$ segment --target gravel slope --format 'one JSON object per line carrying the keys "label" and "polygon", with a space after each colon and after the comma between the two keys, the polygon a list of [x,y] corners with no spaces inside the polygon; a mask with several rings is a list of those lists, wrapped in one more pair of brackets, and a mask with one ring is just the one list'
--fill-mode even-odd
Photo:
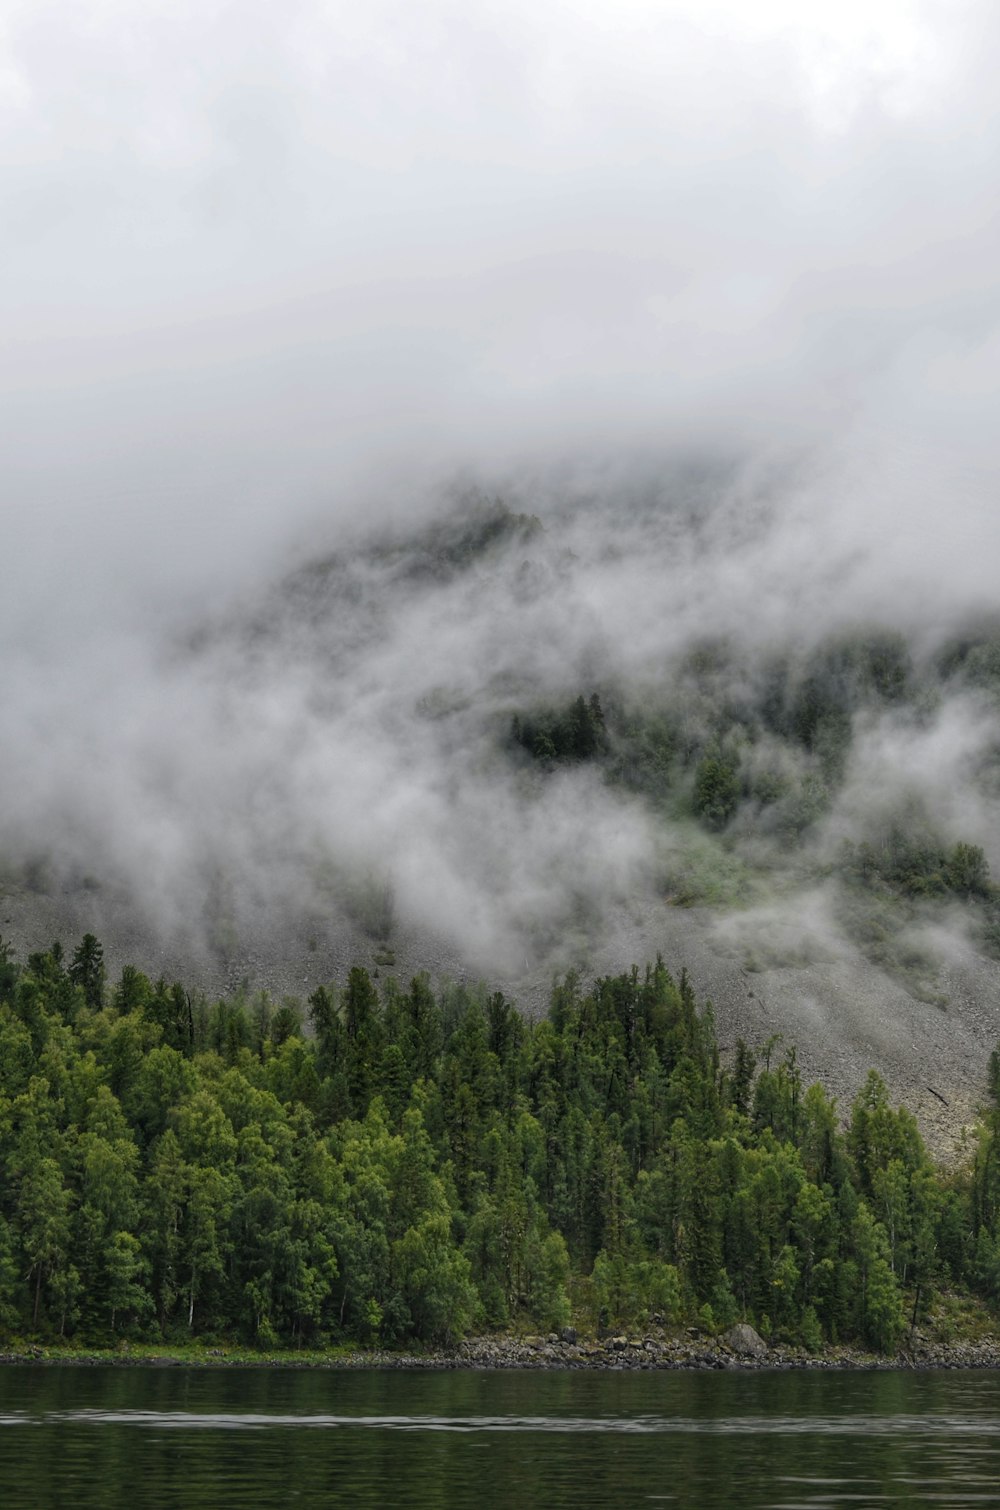
{"label": "gravel slope", "polygon": [[241,985],[305,999],[320,983],[343,981],[353,963],[405,980],[422,969],[435,980],[478,981],[506,990],[530,1016],[543,1014],[554,974],[576,967],[585,980],[652,961],[659,951],[675,976],[686,967],[699,998],[713,1001],[724,1056],[740,1037],[758,1048],[779,1033],[783,1049],[794,1044],[805,1082],[820,1079],[845,1109],[873,1066],[886,1078],[892,1097],[912,1109],[935,1156],[947,1160],[962,1158],[967,1132],[985,1098],[988,1057],[1000,1040],[1000,965],[974,956],[945,968],[940,979],[947,1006],[918,1001],[858,955],[748,972],[744,952],[734,946],[711,911],[664,906],[631,907],[606,923],[599,941],[569,940],[558,956],[531,963],[520,974],[498,972],[486,962],[467,959],[445,939],[400,928],[392,939],[392,963],[361,929],[318,917],[267,916],[246,923],[232,937],[225,956],[188,937],[163,938],[131,908],[128,897],[95,890],[69,890],[47,895],[12,888],[0,897],[0,930],[20,958],[58,938],[68,951],[86,930],[102,938],[110,979],[129,961],[156,977],[178,978],[212,996]]}

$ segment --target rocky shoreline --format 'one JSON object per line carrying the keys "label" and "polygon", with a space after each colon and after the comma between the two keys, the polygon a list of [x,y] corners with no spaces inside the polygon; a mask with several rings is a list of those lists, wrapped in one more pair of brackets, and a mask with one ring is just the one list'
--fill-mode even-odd
{"label": "rocky shoreline", "polygon": [[359,1356],[347,1366],[362,1367],[462,1369],[576,1369],[630,1371],[645,1370],[765,1370],[772,1369],[839,1370],[1000,1368],[1000,1338],[961,1344],[941,1344],[918,1338],[895,1355],[875,1355],[847,1347],[814,1353],[783,1345],[768,1346],[750,1327],[740,1326],[718,1339],[698,1334],[666,1338],[653,1334],[581,1340],[571,1336],[469,1339],[450,1350],[418,1357],[379,1352]]}
{"label": "rocky shoreline", "polygon": [[260,1368],[325,1368],[335,1370],[569,1370],[626,1371],[675,1370],[699,1371],[969,1369],[1000,1369],[1000,1337],[948,1344],[916,1334],[894,1355],[871,1354],[849,1347],[828,1348],[816,1353],[785,1345],[769,1345],[750,1327],[741,1323],[719,1338],[692,1330],[680,1336],[649,1332],[637,1336],[617,1335],[604,1338],[581,1338],[571,1329],[545,1336],[485,1336],[468,1339],[450,1348],[424,1352],[406,1352],[377,1349],[344,1353],[266,1354],[219,1347],[180,1354],[148,1350],[76,1351],[35,1347],[0,1351],[0,1363],[127,1367]]}

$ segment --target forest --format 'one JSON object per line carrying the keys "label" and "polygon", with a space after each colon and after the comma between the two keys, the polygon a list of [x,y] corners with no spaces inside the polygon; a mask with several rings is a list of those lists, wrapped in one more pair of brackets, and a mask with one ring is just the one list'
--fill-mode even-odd
{"label": "forest", "polygon": [[7,1339],[64,1339],[109,1346],[124,1340],[236,1339],[255,1347],[438,1344],[491,1328],[694,1324],[712,1331],[746,1318],[766,1336],[818,1350],[839,1341],[891,1352],[942,1290],[995,1302],[1000,1264],[1000,1058],[988,1066],[994,1098],[965,1169],[946,1176],[932,1167],[911,1113],[891,1107],[883,1081],[873,1071],[844,1119],[821,1085],[803,1086],[794,1049],[774,1042],[721,1055],[710,1005],[699,1008],[691,982],[657,964],[583,986],[572,974],[554,985],[547,1017],[530,1022],[502,994],[415,978],[406,987],[354,967],[342,988],[317,988],[304,1010],[261,994],[213,1001],[129,967],[108,983],[100,941],[87,934],[68,959],[58,944],[20,963],[0,944],[0,1328]]}

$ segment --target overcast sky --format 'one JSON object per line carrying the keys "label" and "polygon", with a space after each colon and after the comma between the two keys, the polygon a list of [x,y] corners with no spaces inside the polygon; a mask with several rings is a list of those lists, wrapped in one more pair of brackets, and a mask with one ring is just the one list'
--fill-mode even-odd
{"label": "overcast sky", "polygon": [[0,407],[5,558],[17,563],[0,610],[8,634],[94,633],[107,620],[237,583],[288,530],[373,509],[413,506],[423,483],[464,467],[481,471],[695,443],[767,451],[806,444],[849,456],[850,487],[833,490],[843,528],[873,531],[871,493],[893,493],[879,520],[910,516],[923,553],[936,551],[943,475],[966,564],[993,507],[1000,248],[997,93],[1000,11],[989,3],[607,0],[351,0],[9,0],[0,17]]}
{"label": "overcast sky", "polygon": [[[333,854],[395,879],[403,912],[506,950],[548,907],[557,930],[583,886],[623,894],[656,869],[647,825],[581,772],[527,801],[514,776],[491,763],[511,675],[548,696],[602,676],[646,679],[707,628],[803,644],[837,619],[882,617],[932,640],[969,610],[997,602],[1000,336],[1000,7],[975,0],[614,0],[10,0],[0,10],[0,737],[0,858],[48,849],[83,870],[116,865],[151,913],[200,912],[206,873],[250,877],[263,897]],[[520,585],[503,575],[422,598],[363,561],[348,584],[370,636],[337,622],[308,663],[291,636],[246,674],[239,634],[216,656],[189,663],[162,648],[233,601],[244,615],[292,561],[327,551],[381,520],[423,516],[461,477],[558,523],[549,545],[572,544],[577,564],[511,612]],[[677,484],[694,457],[719,487],[712,527],[696,537],[678,531]],[[937,745],[912,760],[935,790],[954,753],[994,738],[954,709]],[[1000,862],[1000,829],[976,798],[954,821],[982,831]],[[880,734],[869,755],[892,787],[901,746]],[[424,698],[461,710],[432,724],[419,712]],[[640,528],[621,502],[645,498]]]}

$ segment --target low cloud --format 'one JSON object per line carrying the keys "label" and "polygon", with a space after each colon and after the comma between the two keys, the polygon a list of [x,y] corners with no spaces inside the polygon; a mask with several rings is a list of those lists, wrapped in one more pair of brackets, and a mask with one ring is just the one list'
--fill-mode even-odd
{"label": "low cloud", "polygon": [[[597,691],[627,707],[672,706],[692,739],[709,740],[720,708],[753,704],[776,657],[801,668],[821,641],[856,622],[900,630],[920,663],[995,596],[998,342],[995,77],[1000,32],[991,6],[898,4],[801,20],[801,7],[627,3],[617,8],[382,3],[225,6],[34,3],[13,7],[0,38],[5,353],[0,358],[4,507],[1,850],[12,873],[43,858],[61,884],[115,886],[162,931],[206,931],[205,917],[378,912],[390,888],[394,927],[433,930],[485,965],[512,970],[642,898],[659,903],[680,872],[708,864],[690,819],[577,767],[546,775],[507,747],[513,712]],[[1000,865],[994,798],[976,762],[994,738],[994,709],[951,691],[916,732],[883,710],[861,717],[845,785],[816,844],[865,828],[863,796],[905,777],[950,835],[974,837]],[[542,521],[544,530],[458,563],[444,547],[478,491]],[[741,866],[781,845],[763,822],[726,840]],[[774,754],[788,791],[808,783],[811,754]],[[706,642],[725,647],[708,682],[689,659]],[[743,760],[748,779],[770,759],[764,734]]]}

